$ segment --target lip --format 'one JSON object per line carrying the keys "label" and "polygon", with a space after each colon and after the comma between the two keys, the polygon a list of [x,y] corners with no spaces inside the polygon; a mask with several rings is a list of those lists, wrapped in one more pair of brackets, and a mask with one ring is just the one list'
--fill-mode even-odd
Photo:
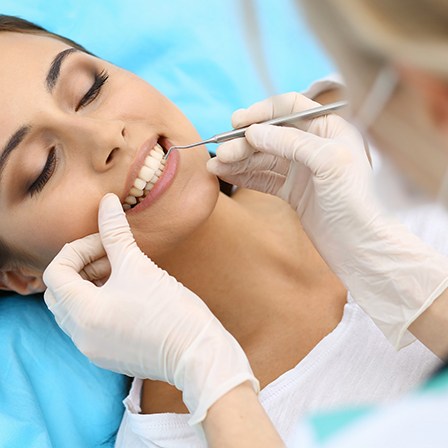
{"label": "lip", "polygon": [[[131,215],[141,212],[157,200],[171,185],[177,172],[178,163],[180,158],[178,150],[172,150],[168,158],[162,174],[151,190],[146,196],[144,200],[136,205],[132,208],[126,211],[126,214]],[[140,169],[143,164],[144,158],[143,158],[140,166],[135,176],[137,175]],[[133,181],[135,178],[133,176],[131,186],[133,185]]]}

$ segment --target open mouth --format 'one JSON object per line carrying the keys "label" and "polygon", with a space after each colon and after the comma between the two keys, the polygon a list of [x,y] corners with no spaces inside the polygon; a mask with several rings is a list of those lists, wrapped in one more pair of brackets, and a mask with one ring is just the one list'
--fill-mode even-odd
{"label": "open mouth", "polygon": [[142,166],[123,204],[123,209],[126,211],[134,207],[144,200],[149,193],[160,178],[165,168],[167,161],[163,158],[165,151],[161,144],[160,139],[155,146],[146,157]]}

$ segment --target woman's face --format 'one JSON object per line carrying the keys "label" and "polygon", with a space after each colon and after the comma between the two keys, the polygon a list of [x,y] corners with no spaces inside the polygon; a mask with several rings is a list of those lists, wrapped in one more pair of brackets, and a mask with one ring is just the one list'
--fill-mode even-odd
{"label": "woman's face", "polygon": [[[0,124],[0,236],[6,243],[32,257],[36,268],[43,270],[49,262],[66,242],[97,232],[97,214],[99,202],[105,193],[114,192],[124,201],[150,150],[160,141],[166,147],[172,144],[187,144],[198,140],[199,136],[189,121],[168,99],[138,77],[109,63],[78,51],[68,51],[69,45],[52,38],[0,32]],[[143,203],[126,212],[137,241],[154,258],[171,250],[204,222],[213,210],[218,196],[218,181],[206,171],[205,163],[209,156],[205,147],[184,151],[171,155],[160,179]]]}

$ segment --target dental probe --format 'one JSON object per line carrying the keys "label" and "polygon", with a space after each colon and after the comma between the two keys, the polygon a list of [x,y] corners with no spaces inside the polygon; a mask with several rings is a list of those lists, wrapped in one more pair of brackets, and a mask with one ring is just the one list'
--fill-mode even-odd
{"label": "dental probe", "polygon": [[[345,107],[348,103],[346,100],[339,101],[320,106],[310,109],[292,114],[275,118],[260,123],[258,124],[276,125],[280,125],[293,122],[297,120],[312,118],[327,114],[329,112]],[[206,144],[213,143],[217,144],[238,138],[244,137],[249,126],[236,129],[223,133],[217,134],[210,138],[202,141],[187,145],[180,146],[171,146],[163,157],[163,159],[167,159],[170,153],[174,149],[186,149]]]}

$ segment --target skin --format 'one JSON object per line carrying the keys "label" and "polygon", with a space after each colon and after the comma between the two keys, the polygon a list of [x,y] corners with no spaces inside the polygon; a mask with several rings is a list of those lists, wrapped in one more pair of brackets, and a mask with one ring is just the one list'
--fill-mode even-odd
{"label": "skin", "polygon": [[[2,177],[0,206],[4,212],[0,221],[0,231],[7,243],[24,252],[33,260],[27,271],[28,275],[40,274],[64,243],[97,231],[97,205],[105,192],[114,192],[124,199],[124,188],[130,165],[141,146],[147,139],[155,135],[168,135],[173,143],[188,143],[198,139],[199,135],[180,111],[167,99],[141,79],[104,61],[79,52],[68,56],[62,66],[60,79],[51,95],[43,85],[49,65],[56,54],[69,47],[59,41],[45,37],[3,32],[0,37],[1,62],[5,68],[0,74],[1,94],[4,101],[1,113],[2,125],[0,143],[3,147],[9,137],[22,125],[31,124],[35,130],[11,155]],[[205,161],[209,158],[206,148],[201,150],[184,151],[181,156],[181,168],[164,201],[158,201],[143,214],[128,217],[137,241],[148,249],[154,259],[160,254],[171,250],[210,215],[218,196],[218,182],[205,170]],[[40,193],[30,196],[25,189],[39,174],[45,164],[49,149],[56,145],[58,161],[54,175]],[[108,70],[109,78],[97,99],[83,109],[75,111],[76,105],[92,84],[94,71]],[[151,223],[151,236],[147,236],[148,222]],[[33,216],[32,225],[27,221]]]}
{"label": "skin", "polygon": [[[147,139],[154,136],[165,136],[174,144],[187,144],[200,138],[190,122],[170,101],[141,79],[104,61],[79,52],[69,55],[63,63],[59,80],[51,94],[45,86],[45,77],[53,58],[68,45],[51,38],[10,33],[0,33],[0,91],[2,96],[0,147],[23,125],[32,125],[32,132],[12,154],[3,172],[0,191],[0,234],[7,243],[28,255],[31,262],[3,269],[1,281],[3,286],[24,293],[44,290],[41,275],[47,265],[65,243],[96,232],[98,205],[105,192],[114,192],[124,199],[128,172],[138,150]],[[178,171],[170,188],[149,207],[138,213],[128,213],[128,219],[138,244],[155,262],[200,296],[245,350],[255,374],[263,387],[294,366],[340,322],[347,292],[323,261],[306,236],[294,212],[281,199],[241,189],[231,199],[219,193],[217,179],[206,171],[205,163],[209,156],[205,148],[180,151]],[[259,438],[261,434],[254,422],[269,421],[247,385],[236,388],[223,401],[212,408],[205,424],[215,435],[223,418],[229,418],[236,429],[242,421],[241,431]],[[145,379],[141,406],[143,413],[168,412],[186,412],[179,391],[167,384]],[[30,197],[26,190],[40,173],[52,146],[56,147],[57,163],[54,173],[40,192]],[[78,103],[92,84],[95,72],[108,71],[109,78],[97,98],[84,108],[76,110]],[[241,403],[240,413],[230,415],[226,410],[237,402]],[[248,447],[253,445],[255,439],[248,439]],[[280,441],[271,431],[272,441]]]}

